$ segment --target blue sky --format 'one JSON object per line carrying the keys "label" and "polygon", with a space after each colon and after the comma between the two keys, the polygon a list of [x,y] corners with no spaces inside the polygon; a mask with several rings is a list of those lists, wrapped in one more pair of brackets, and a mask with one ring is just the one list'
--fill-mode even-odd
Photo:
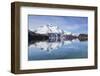
{"label": "blue sky", "polygon": [[88,33],[88,17],[81,17],[67,16],[51,16],[37,15],[29,15],[28,18],[28,25],[29,29],[30,29],[34,30],[40,26],[50,24],[51,25],[55,25],[59,27],[61,29],[69,32],[76,33],[77,34],[78,32],[78,34],[81,33]]}

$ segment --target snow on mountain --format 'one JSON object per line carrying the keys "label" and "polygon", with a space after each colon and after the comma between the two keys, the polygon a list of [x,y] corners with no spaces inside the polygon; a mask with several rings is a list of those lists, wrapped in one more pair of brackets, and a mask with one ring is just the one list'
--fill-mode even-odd
{"label": "snow on mountain", "polygon": [[72,33],[64,30],[64,34],[67,35],[71,35]]}
{"label": "snow on mountain", "polygon": [[45,26],[41,26],[34,31],[36,33],[42,34],[55,33],[61,33],[62,35],[63,31],[63,29],[62,31],[59,27],[50,25],[43,25]]}

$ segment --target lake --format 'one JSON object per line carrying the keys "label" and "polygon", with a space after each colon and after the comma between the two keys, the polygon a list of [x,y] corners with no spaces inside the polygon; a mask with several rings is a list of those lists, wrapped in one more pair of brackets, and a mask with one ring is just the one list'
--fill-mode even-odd
{"label": "lake", "polygon": [[71,40],[63,41],[55,41],[49,42],[51,41],[37,41],[33,43],[29,43],[28,50],[28,59],[29,61],[42,60],[48,60],[63,59],[75,59],[84,58],[88,58],[88,41],[81,41],[77,39],[75,40],[69,41]]}

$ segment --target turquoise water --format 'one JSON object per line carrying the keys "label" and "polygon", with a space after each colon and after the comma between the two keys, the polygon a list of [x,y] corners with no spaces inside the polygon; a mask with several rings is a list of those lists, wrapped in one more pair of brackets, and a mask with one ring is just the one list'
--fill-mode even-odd
{"label": "turquoise water", "polygon": [[37,42],[33,44],[30,44],[28,48],[28,60],[30,61],[34,60],[32,61],[37,60],[51,60],[55,59],[53,60],[58,59],[75,59],[84,58],[88,58],[88,42],[86,41],[81,41],[75,40],[77,41],[70,41],[56,42],[46,42],[48,41],[41,42]]}

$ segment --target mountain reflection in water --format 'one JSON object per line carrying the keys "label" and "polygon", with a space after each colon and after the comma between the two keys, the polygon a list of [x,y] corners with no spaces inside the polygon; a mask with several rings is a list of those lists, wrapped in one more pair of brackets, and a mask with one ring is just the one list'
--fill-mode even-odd
{"label": "mountain reflection in water", "polygon": [[87,58],[88,56],[88,49],[87,51],[88,46],[87,39],[82,39],[76,38],[72,40],[67,40],[59,39],[55,40],[57,39],[51,39],[37,40],[30,40],[29,42],[28,49],[29,49],[28,54],[28,58],[29,62],[31,60],[46,60],[61,59],[72,59],[83,58]]}
{"label": "mountain reflection in water", "polygon": [[29,47],[38,48],[41,50],[47,51],[48,52],[52,51],[56,49],[58,49],[63,46],[66,45],[73,43],[74,41],[83,42],[87,41],[87,39],[83,39],[81,40],[76,38],[72,40],[71,39],[67,40],[58,39],[52,38],[53,39],[41,40],[30,40],[29,43]]}

